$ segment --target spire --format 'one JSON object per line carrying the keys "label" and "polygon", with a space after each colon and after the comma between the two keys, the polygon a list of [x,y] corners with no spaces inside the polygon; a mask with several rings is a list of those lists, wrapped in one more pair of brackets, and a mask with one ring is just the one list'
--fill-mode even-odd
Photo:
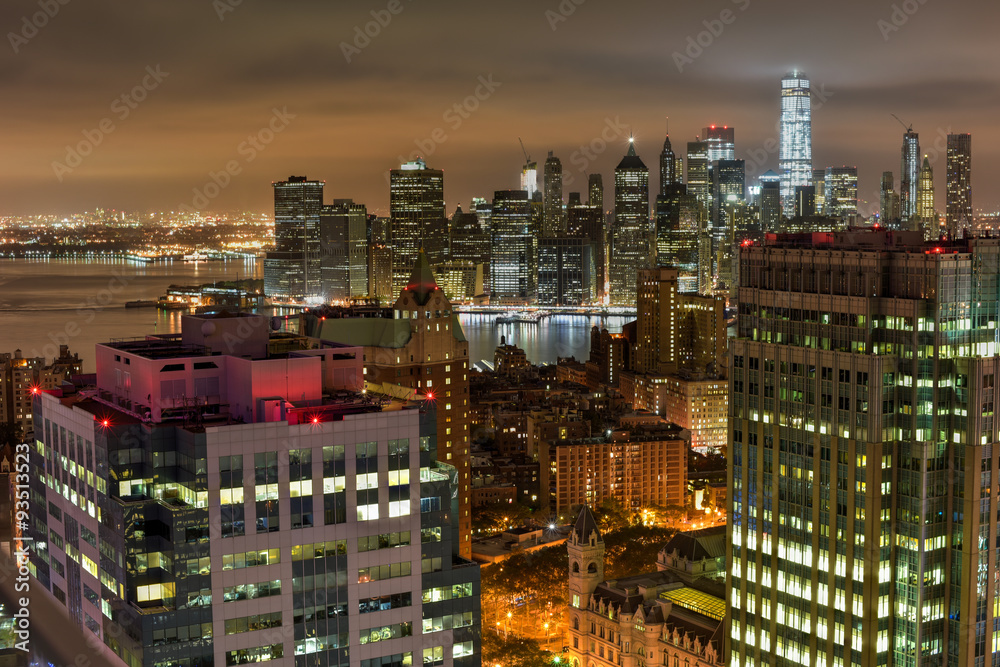
{"label": "spire", "polygon": [[592,512],[589,507],[585,505],[581,510],[573,529],[576,542],[585,544],[589,543],[590,538],[592,534],[596,534],[596,543],[603,543],[603,539],[598,528],[597,522]]}
{"label": "spire", "polygon": [[432,293],[440,289],[436,282],[433,271],[430,265],[423,247],[421,247],[411,275],[405,290],[413,293],[415,301],[419,305],[425,305],[429,300]]}
{"label": "spire", "polygon": [[634,144],[634,137],[630,135],[629,140],[629,148],[627,156],[637,157]]}

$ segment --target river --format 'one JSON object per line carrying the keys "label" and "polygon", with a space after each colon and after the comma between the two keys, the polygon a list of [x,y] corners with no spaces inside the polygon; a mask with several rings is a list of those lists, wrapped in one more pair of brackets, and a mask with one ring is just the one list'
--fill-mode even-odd
{"label": "river", "polygon": [[[157,299],[170,284],[195,285],[215,281],[262,276],[261,263],[252,259],[228,262],[138,264],[122,259],[96,258],[92,260],[38,259],[0,259],[0,353],[20,349],[24,357],[56,357],[59,344],[65,344],[83,359],[85,372],[94,372],[94,345],[114,339],[160,333],[179,332],[182,312],[142,308],[125,309],[126,301]],[[616,333],[631,318],[617,317],[602,318],[577,315],[555,315],[535,324],[495,324],[495,315],[463,314],[460,319],[470,346],[470,363],[493,360],[494,351],[501,338],[524,349],[532,363],[554,363],[558,357],[574,357],[585,361],[589,356],[591,326],[602,323]]]}

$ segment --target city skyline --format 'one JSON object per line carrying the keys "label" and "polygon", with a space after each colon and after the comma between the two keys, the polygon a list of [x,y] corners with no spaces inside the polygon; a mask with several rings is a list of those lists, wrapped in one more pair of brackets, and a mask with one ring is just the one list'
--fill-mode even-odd
{"label": "city skyline", "polygon": [[[0,11],[11,48],[5,68],[15,106],[8,123],[3,214],[63,213],[100,207],[145,210],[267,210],[268,198],[258,185],[301,172],[325,179],[333,197],[351,197],[379,215],[388,214],[388,172],[418,153],[449,176],[445,194],[448,211],[501,189],[516,188],[524,159],[518,137],[536,162],[552,151],[563,163],[565,193],[586,190],[586,173],[610,175],[633,132],[639,152],[651,159],[662,144],[668,115],[676,148],[713,123],[739,128],[735,157],[747,160],[748,181],[777,166],[776,127],[779,113],[778,82],[791,69],[801,69],[813,81],[813,167],[857,165],[862,213],[877,210],[880,175],[897,169],[901,130],[890,113],[914,126],[935,168],[937,209],[944,212],[945,134],[967,132],[976,136],[976,178],[984,195],[998,163],[989,110],[1000,83],[979,46],[994,8],[972,2],[979,20],[970,24],[944,6],[918,5],[916,12],[894,16],[894,8],[857,3],[849,13],[836,8],[760,8],[746,0],[719,5],[663,8],[642,2],[623,20],[611,21],[613,8],[594,4],[515,5],[506,13],[455,5],[450,12],[430,12],[400,1],[397,14],[355,3],[315,10],[308,24],[285,10],[224,1],[197,8],[167,8],[143,15],[114,14],[102,1],[88,6],[87,31],[77,31],[82,9],[62,4],[40,29],[30,23],[38,4],[18,1]],[[943,56],[923,48],[932,33],[937,42],[961,30],[962,48]],[[808,36],[787,30],[783,40],[760,40],[760,36],[808,20],[824,29]],[[498,35],[517,29],[525,48],[516,49],[475,27],[488,21]],[[361,38],[373,11],[387,23]],[[447,38],[451,49],[431,52],[419,45]],[[88,142],[77,166],[66,147]],[[981,195],[974,204],[986,211],[999,202]],[[650,89],[637,103],[634,90]],[[407,58],[415,48],[426,54],[420,58]],[[580,150],[592,141],[601,151]]]}

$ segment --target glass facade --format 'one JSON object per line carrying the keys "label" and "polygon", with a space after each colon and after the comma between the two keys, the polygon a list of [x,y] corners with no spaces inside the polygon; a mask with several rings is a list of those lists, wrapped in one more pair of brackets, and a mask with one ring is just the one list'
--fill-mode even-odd
{"label": "glass facade", "polygon": [[275,250],[267,252],[264,263],[265,294],[281,300],[300,300],[321,296],[320,243],[320,215],[323,204],[324,183],[293,176],[287,181],[274,183],[275,227]]}
{"label": "glass facade", "polygon": [[971,170],[972,157],[971,152],[971,134],[949,134],[947,138],[947,222],[949,231],[957,237],[962,230],[971,227],[973,220]]}
{"label": "glass facade", "polygon": [[390,171],[390,235],[393,254],[393,293],[397,293],[405,287],[420,250],[424,248],[432,267],[444,263],[448,257],[448,228],[444,205],[443,174],[441,170],[430,169],[421,158]]}
{"label": "glass facade", "polygon": [[811,97],[809,79],[799,72],[792,72],[783,78],[781,84],[781,106],[779,163],[782,215],[790,218],[794,216],[796,187],[812,185]]}

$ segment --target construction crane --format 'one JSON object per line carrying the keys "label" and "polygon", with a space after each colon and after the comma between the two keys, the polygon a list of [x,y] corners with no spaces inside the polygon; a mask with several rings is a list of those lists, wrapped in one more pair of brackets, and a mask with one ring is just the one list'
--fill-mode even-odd
{"label": "construction crane", "polygon": [[519,136],[519,142],[526,159],[526,164],[530,164],[531,162],[530,156],[528,155],[524,146],[523,142]]}
{"label": "construction crane", "polygon": [[908,126],[907,125],[907,124],[894,114],[889,114],[895,119],[906,129],[907,133],[913,132],[912,131],[912,124]]}

